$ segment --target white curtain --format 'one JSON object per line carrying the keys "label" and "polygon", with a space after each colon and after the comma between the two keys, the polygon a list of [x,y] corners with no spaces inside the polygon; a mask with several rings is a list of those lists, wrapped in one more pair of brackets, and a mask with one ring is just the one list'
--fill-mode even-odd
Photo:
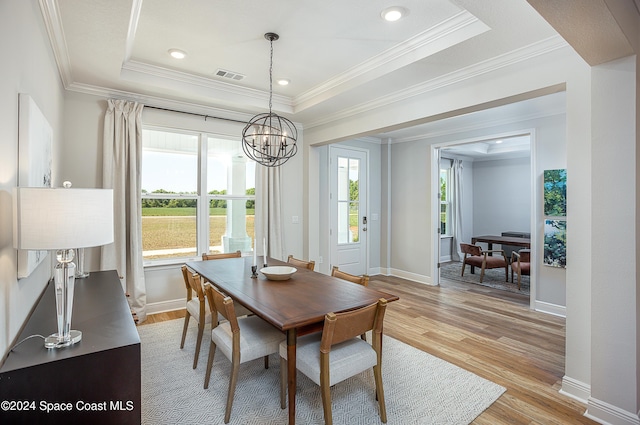
{"label": "white curtain", "polygon": [[114,224],[115,230],[114,243],[103,247],[101,254],[101,265],[103,269],[116,269],[120,277],[123,288],[128,295],[129,304],[141,323],[146,319],[146,293],[142,254],[141,179],[142,126],[141,116],[143,108],[142,104],[120,100],[108,100],[108,107],[105,115],[103,145],[103,187],[114,189]]}
{"label": "white curtain", "polygon": [[256,190],[255,223],[256,247],[258,255],[263,255],[263,244],[264,238],[266,238],[268,254],[270,257],[281,260],[286,260],[286,256],[282,231],[281,198],[280,167],[268,167],[256,164]]}
{"label": "white curtain", "polygon": [[463,242],[462,230],[462,210],[463,188],[463,181],[462,177],[463,167],[462,160],[458,159],[452,159],[452,166],[451,180],[452,189],[451,194],[452,198],[451,202],[452,212],[451,210],[453,225],[453,236],[452,245],[453,243],[452,258],[453,261],[462,261],[463,255],[460,249],[460,243]]}

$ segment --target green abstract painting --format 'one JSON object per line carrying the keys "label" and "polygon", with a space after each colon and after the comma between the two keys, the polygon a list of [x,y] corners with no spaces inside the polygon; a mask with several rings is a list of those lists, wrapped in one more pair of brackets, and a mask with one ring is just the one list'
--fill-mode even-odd
{"label": "green abstract painting", "polygon": [[567,178],[566,169],[558,169],[554,170],[544,170],[544,215],[549,216],[566,216],[566,204],[567,194],[566,190],[567,182]]}

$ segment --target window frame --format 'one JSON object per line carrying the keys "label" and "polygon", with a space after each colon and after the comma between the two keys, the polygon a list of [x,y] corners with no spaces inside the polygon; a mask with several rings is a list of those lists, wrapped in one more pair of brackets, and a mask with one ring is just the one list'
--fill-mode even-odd
{"label": "window frame", "polygon": [[442,208],[443,204],[446,208],[445,221],[445,228],[446,232],[442,233],[442,220],[440,219],[440,238],[452,237],[453,235],[451,208],[451,167],[445,167],[447,168],[440,167],[439,180],[439,187],[441,187],[441,181],[443,172],[446,174],[445,181],[446,188],[445,193],[445,201],[442,200],[442,194],[439,190],[440,196],[440,208],[439,217],[442,217]]}
{"label": "window frame", "polygon": [[[211,200],[218,199],[227,201],[234,200],[255,200],[255,195],[231,195],[209,194],[207,186],[208,170],[208,153],[209,139],[221,139],[236,141],[240,144],[241,140],[233,136],[210,132],[143,124],[143,130],[148,130],[198,136],[197,159],[198,168],[196,194],[178,193],[141,193],[141,200],[146,199],[196,199],[196,256],[173,257],[158,259],[143,259],[143,267],[148,267],[172,265],[200,259],[203,252],[209,252],[210,242],[210,231],[209,226],[210,211],[209,206]],[[255,162],[248,158],[247,162]],[[246,254],[253,251],[242,252]]]}

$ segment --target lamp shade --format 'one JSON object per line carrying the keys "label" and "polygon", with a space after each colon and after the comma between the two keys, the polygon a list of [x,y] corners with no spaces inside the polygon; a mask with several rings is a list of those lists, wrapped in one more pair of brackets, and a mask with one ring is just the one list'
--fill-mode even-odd
{"label": "lamp shade", "polygon": [[114,239],[113,189],[84,189],[19,187],[14,189],[14,248],[26,250],[53,250],[92,247],[110,244]]}

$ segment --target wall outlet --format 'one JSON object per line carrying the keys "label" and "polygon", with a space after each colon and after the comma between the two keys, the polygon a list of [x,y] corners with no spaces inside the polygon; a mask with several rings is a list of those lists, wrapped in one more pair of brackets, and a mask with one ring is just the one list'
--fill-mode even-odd
{"label": "wall outlet", "polygon": [[318,263],[321,264],[323,263],[323,258],[321,255],[318,260]]}
{"label": "wall outlet", "polygon": [[297,216],[292,216],[292,224],[299,224],[299,217]]}

